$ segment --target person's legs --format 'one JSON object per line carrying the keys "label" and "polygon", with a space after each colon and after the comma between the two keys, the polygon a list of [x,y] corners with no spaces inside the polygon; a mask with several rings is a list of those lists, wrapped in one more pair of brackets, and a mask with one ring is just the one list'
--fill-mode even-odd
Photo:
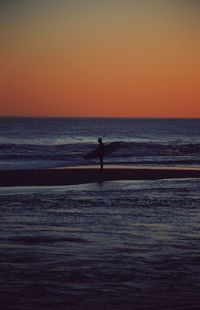
{"label": "person's legs", "polygon": [[100,156],[100,167],[102,171],[103,169],[103,156]]}

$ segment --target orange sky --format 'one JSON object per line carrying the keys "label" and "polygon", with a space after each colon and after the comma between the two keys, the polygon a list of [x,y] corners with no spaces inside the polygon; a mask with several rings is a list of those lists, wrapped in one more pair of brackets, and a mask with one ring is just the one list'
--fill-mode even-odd
{"label": "orange sky", "polygon": [[1,10],[0,37],[1,44],[0,61],[0,115],[39,116],[89,116],[134,117],[200,117],[200,23],[199,18],[200,6],[191,4],[196,1],[136,1],[132,3],[125,1],[101,1],[84,1],[58,1],[56,5],[47,5],[45,1],[18,7],[6,6]]}

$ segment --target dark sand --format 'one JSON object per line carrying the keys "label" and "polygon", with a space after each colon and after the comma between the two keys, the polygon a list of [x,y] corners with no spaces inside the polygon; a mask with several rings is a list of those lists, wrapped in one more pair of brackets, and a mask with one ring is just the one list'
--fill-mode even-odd
{"label": "dark sand", "polygon": [[96,182],[100,182],[118,180],[148,180],[165,179],[188,178],[200,178],[200,168],[167,167],[156,167],[142,166],[138,167],[132,166],[107,165],[102,172],[98,166],[83,166],[48,169],[15,170],[0,171],[0,187],[15,186],[35,186],[72,185]]}

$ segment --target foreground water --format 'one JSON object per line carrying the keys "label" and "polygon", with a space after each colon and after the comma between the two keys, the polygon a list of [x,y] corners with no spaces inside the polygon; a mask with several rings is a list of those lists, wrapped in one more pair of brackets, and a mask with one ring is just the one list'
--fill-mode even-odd
{"label": "foreground water", "polygon": [[1,218],[0,235],[0,304],[7,310],[91,309],[199,309],[200,295],[200,180],[179,180],[112,182],[77,186],[59,187],[4,188],[0,189],[0,214]]}

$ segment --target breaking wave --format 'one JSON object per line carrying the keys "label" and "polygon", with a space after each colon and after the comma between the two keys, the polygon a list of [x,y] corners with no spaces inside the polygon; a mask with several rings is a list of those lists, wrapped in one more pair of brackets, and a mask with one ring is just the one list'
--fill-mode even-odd
{"label": "breaking wave", "polygon": [[[0,169],[9,168],[9,161],[12,162],[12,170],[15,164],[16,168],[39,167],[53,167],[66,165],[89,164],[95,162],[94,160],[84,160],[83,156],[95,148],[96,144],[86,144],[84,143],[68,144],[48,145],[34,144],[6,144],[0,144]],[[145,142],[128,142],[122,141],[120,142],[114,142],[119,144],[118,150],[108,155],[105,160],[109,163],[145,164],[184,164],[195,165],[200,163],[200,144],[196,143],[196,144],[165,143]]]}

